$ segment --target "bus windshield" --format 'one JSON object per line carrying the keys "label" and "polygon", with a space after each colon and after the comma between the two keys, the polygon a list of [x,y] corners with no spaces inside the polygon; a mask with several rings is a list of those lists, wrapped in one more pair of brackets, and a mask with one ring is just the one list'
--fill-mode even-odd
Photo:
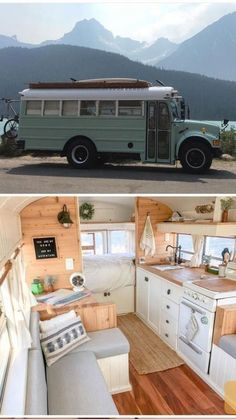
{"label": "bus windshield", "polygon": [[174,119],[180,119],[179,108],[177,103],[176,100],[173,100],[170,102],[171,106],[172,115]]}

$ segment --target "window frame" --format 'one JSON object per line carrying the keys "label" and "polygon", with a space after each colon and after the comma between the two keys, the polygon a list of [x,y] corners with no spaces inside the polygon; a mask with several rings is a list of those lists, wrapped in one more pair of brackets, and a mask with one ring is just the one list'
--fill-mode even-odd
{"label": "window frame", "polygon": [[[141,103],[140,110],[141,108],[141,115],[119,115],[119,102],[124,101],[123,99],[119,100],[112,99],[108,100],[93,100],[61,99],[40,99],[34,100],[30,99],[25,101],[24,115],[28,118],[36,117],[36,118],[40,117],[44,118],[45,117],[54,118],[52,117],[59,118],[72,118],[70,119],[77,118],[115,118],[122,119],[122,118],[134,120],[135,119],[144,119],[145,115],[145,101],[143,100],[137,101]],[[100,106],[100,102],[115,102],[115,113],[111,115],[101,115],[99,112]],[[73,101],[77,102],[77,113],[74,115],[63,115],[63,103],[68,101]],[[94,115],[81,115],[81,102],[95,102],[95,106],[96,110]],[[41,111],[37,114],[27,114],[27,103],[31,101],[41,102]],[[59,112],[56,114],[45,114],[45,106],[46,102],[53,102],[59,102]],[[128,101],[132,103],[132,100]]]}
{"label": "window frame", "polygon": [[[211,259],[221,262],[222,262],[222,258],[211,255],[206,254],[206,246],[207,238],[231,239],[234,240],[234,244],[233,253],[234,255],[236,252],[236,237],[218,236],[210,236],[204,235],[204,239],[203,244],[201,259],[201,263],[203,263],[203,261],[204,257],[209,256],[211,256]],[[191,234],[179,233],[177,233],[176,236],[176,246],[179,246],[179,236],[181,235],[192,236]],[[181,252],[192,255],[192,257],[194,253],[191,252],[182,248],[181,247]],[[183,258],[184,261],[188,261],[188,260]]]}
{"label": "window frame", "polygon": [[[113,255],[118,253],[112,253],[111,250],[112,246],[111,241],[112,232],[120,231],[124,231],[129,233],[130,235],[130,241],[131,245],[133,244],[135,248],[135,244],[133,238],[133,230],[129,229],[115,228],[113,229],[103,229],[89,230],[85,230],[81,231],[81,236],[83,233],[90,234],[90,233],[94,234],[94,253],[93,256],[100,255],[98,254],[96,252],[96,244],[95,233],[97,233],[101,232],[103,235],[103,252],[101,255],[109,255],[107,254]],[[83,252],[83,250],[91,250],[88,248],[93,248],[92,246],[82,246],[82,239],[81,242],[82,255],[86,256],[86,253]],[[129,248],[126,252],[122,252],[119,254],[127,253],[131,252]],[[134,253],[134,248],[133,251]]]}

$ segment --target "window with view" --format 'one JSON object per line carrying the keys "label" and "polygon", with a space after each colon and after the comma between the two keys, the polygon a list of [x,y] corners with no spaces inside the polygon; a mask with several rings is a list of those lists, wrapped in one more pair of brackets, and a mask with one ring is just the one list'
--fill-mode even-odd
{"label": "window with view", "polygon": [[81,243],[83,255],[84,254],[96,255],[111,254],[134,253],[134,231],[128,230],[113,230],[109,231],[104,229],[103,231],[83,232],[81,234]]}
{"label": "window with view", "polygon": [[[236,242],[234,238],[220,237],[213,237],[207,236],[204,238],[204,242],[202,254],[202,260],[206,256],[211,256],[211,264],[217,266],[221,264],[223,259],[222,258],[222,251],[227,247],[232,256],[234,255],[236,248]],[[187,261],[190,260],[194,252],[192,240],[192,236],[185,234],[178,234],[178,239],[177,241],[178,245],[181,245],[181,254],[183,259]]]}
{"label": "window with view", "polygon": [[178,241],[177,245],[180,246],[181,246],[181,256],[184,260],[189,261],[193,255],[194,253],[193,245],[192,241],[192,237],[191,235],[183,234],[178,234]]}
{"label": "window with view", "polygon": [[217,237],[206,237],[205,240],[205,244],[203,254],[209,256],[211,256],[211,264],[217,266],[222,263],[223,258],[222,257],[222,251],[226,248],[228,248],[231,255],[233,255],[235,251],[235,239],[233,238]]}

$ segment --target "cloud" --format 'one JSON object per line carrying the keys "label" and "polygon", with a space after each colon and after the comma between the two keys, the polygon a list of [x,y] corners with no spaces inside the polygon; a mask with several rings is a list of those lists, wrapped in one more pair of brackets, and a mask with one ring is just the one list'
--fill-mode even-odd
{"label": "cloud", "polygon": [[11,35],[16,34],[21,41],[28,42],[38,43],[47,39],[56,39],[61,37],[65,32],[69,32],[74,26],[76,22],[85,18],[95,18],[116,35],[127,36],[141,41],[145,41],[151,43],[160,37],[166,37],[175,42],[180,42],[194,35],[208,25],[226,14],[236,10],[236,3],[201,2],[189,3],[184,2],[180,3],[156,2],[145,2],[137,0],[121,1],[117,2],[109,1],[102,3],[98,1],[93,2],[75,3],[44,3],[40,4],[31,2],[22,4],[4,3],[0,3],[0,14],[3,16],[11,16],[11,25],[8,19],[3,19],[1,23],[0,34]]}

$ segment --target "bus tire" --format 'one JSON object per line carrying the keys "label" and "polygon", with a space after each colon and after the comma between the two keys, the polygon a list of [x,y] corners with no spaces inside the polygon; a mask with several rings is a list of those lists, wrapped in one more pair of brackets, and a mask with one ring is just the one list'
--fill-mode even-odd
{"label": "bus tire", "polygon": [[89,140],[85,138],[78,138],[70,142],[68,146],[66,151],[66,155],[68,162],[71,166],[75,168],[86,169],[94,167],[96,163],[97,159],[97,151],[93,143]]}
{"label": "bus tire", "polygon": [[184,171],[188,173],[194,173],[198,174],[205,173],[210,167],[212,163],[212,159],[213,157],[212,152],[210,148],[207,144],[202,143],[198,143],[194,141],[192,141],[183,145],[180,150],[179,159]]}

